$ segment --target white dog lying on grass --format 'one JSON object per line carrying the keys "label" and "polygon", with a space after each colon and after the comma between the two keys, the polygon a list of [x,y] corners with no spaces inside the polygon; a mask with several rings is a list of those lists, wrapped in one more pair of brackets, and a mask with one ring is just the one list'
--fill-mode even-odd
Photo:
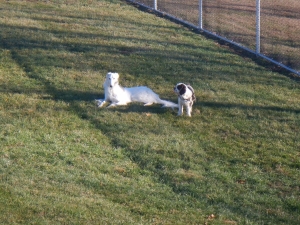
{"label": "white dog lying on grass", "polygon": [[152,105],[154,103],[163,105],[162,107],[178,108],[178,104],[168,101],[160,99],[158,95],[149,88],[144,86],[133,87],[129,88],[125,88],[119,85],[119,74],[110,72],[106,74],[106,79],[103,85],[105,92],[105,98],[96,100],[98,107],[102,107],[108,101],[112,103],[107,107],[112,107],[120,105],[126,105],[131,102],[140,102],[144,103],[144,106]]}

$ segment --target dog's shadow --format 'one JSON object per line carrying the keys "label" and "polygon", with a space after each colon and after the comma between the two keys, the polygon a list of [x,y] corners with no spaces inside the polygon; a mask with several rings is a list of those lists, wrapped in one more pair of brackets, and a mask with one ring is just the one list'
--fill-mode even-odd
{"label": "dog's shadow", "polygon": [[101,109],[110,110],[114,112],[131,113],[145,113],[158,114],[162,114],[167,112],[171,112],[172,113],[177,114],[178,110],[178,108],[174,108],[174,109],[167,107],[162,107],[162,106],[158,104],[154,104],[149,106],[145,106],[141,103],[130,103],[128,104],[123,106],[119,106],[107,108],[108,104],[101,108],[98,109]]}

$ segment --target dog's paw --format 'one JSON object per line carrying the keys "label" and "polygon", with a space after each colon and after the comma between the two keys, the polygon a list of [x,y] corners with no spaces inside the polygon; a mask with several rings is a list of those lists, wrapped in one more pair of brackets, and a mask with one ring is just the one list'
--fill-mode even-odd
{"label": "dog's paw", "polygon": [[153,105],[153,102],[148,102],[150,103],[145,103],[144,106],[148,106]]}
{"label": "dog's paw", "polygon": [[113,104],[108,105],[106,108],[111,108],[116,106],[117,105],[113,103]]}
{"label": "dog's paw", "polygon": [[127,102],[114,102],[110,104],[107,108],[109,108],[119,106],[126,106],[127,104]]}
{"label": "dog's paw", "polygon": [[105,104],[105,100],[103,99],[97,99],[95,100],[97,107],[101,107]]}
{"label": "dog's paw", "polygon": [[124,104],[116,103],[112,103],[105,108],[111,108],[115,107],[119,105],[123,105]]}

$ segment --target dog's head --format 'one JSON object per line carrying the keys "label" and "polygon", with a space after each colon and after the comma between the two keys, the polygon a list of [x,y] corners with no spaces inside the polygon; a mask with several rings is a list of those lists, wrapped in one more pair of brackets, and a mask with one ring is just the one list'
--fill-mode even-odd
{"label": "dog's head", "polygon": [[117,84],[118,84],[119,75],[118,73],[110,72],[109,73],[108,72],[106,76],[106,80],[105,82],[108,87],[113,87]]}
{"label": "dog's head", "polygon": [[187,85],[183,83],[177,83],[174,88],[174,92],[180,97],[185,100],[191,101],[195,101],[196,99],[193,88],[189,85]]}
{"label": "dog's head", "polygon": [[174,88],[174,92],[178,95],[184,95],[186,93],[187,87],[184,83],[179,83],[177,84],[176,84]]}

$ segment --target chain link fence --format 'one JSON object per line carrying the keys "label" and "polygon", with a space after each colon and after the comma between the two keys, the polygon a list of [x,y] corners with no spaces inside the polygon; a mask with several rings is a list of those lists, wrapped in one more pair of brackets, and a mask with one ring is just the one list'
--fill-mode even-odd
{"label": "chain link fence", "polygon": [[167,14],[181,21],[191,24],[200,29],[235,44],[259,55],[276,64],[285,68],[300,76],[300,0],[206,0],[133,0],[130,2],[141,4],[147,7]]}

